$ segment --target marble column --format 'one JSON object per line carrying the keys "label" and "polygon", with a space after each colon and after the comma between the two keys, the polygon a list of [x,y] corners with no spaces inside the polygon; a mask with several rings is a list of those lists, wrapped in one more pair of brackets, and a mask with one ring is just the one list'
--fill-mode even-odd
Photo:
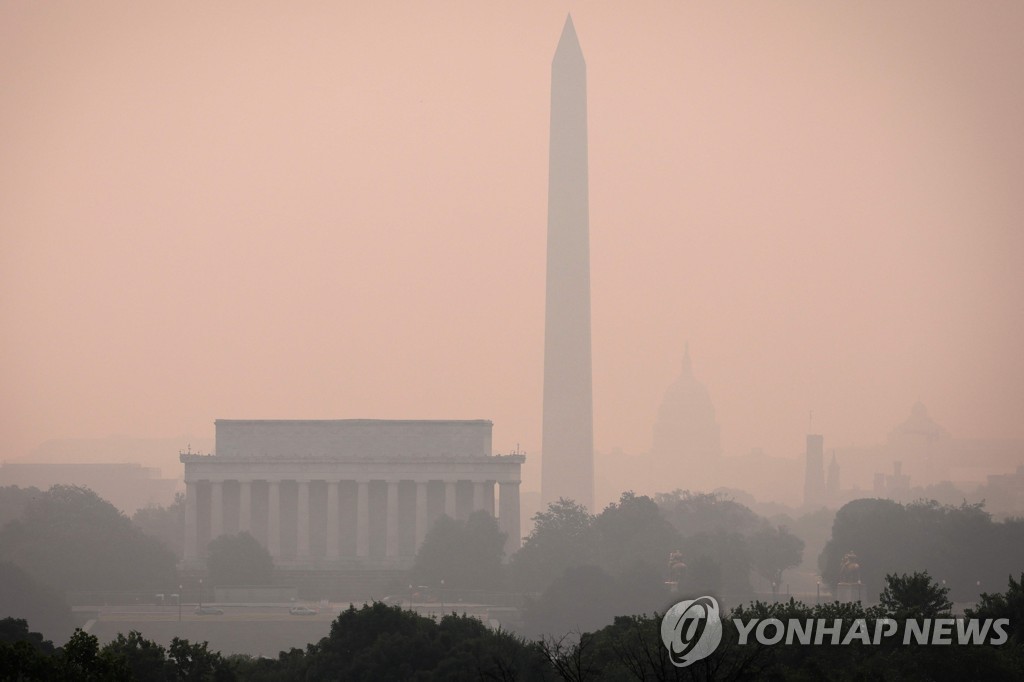
{"label": "marble column", "polygon": [[416,515],[415,519],[416,527],[415,526],[416,550],[418,551],[424,540],[428,530],[427,482],[423,481],[416,481],[416,498],[415,503]]}
{"label": "marble column", "polygon": [[211,510],[210,539],[213,540],[223,534],[223,483],[220,481],[211,481]]}
{"label": "marble column", "polygon": [[397,557],[399,548],[398,520],[399,510],[399,502],[398,497],[399,481],[391,480],[387,482],[387,508],[386,531],[386,557]]}
{"label": "marble column", "polygon": [[492,518],[496,518],[495,507],[495,488],[496,482],[492,480],[486,481],[484,492],[485,500],[485,504],[484,508]]}
{"label": "marble column", "polygon": [[327,558],[332,559],[337,559],[340,555],[339,542],[339,481],[327,481],[327,488],[326,551]]}
{"label": "marble column", "polygon": [[194,563],[199,558],[198,545],[198,519],[197,496],[197,486],[195,482],[185,481],[185,534],[184,557],[186,564]]}
{"label": "marble column", "polygon": [[297,528],[297,553],[299,559],[308,559],[310,555],[310,483],[307,479],[298,481]]}
{"label": "marble column", "polygon": [[481,481],[473,481],[473,498],[472,511],[474,512],[486,509],[485,508],[485,484]]}
{"label": "marble column", "polygon": [[519,549],[521,540],[520,521],[520,512],[519,481],[500,483],[499,501],[500,511],[498,520],[501,531],[507,534],[505,545],[506,560]]}
{"label": "marble column", "polygon": [[369,553],[369,482],[365,480],[359,480],[357,484],[356,552],[358,557],[367,557]]}
{"label": "marble column", "polygon": [[251,532],[251,482],[247,480],[243,480],[239,482],[239,532]]}
{"label": "marble column", "polygon": [[446,515],[453,519],[456,519],[456,481],[445,481],[444,486],[445,486],[444,507]]}
{"label": "marble column", "polygon": [[267,548],[268,551],[274,559],[279,559],[281,554],[280,545],[280,486],[279,481],[271,480],[268,483],[268,515]]}

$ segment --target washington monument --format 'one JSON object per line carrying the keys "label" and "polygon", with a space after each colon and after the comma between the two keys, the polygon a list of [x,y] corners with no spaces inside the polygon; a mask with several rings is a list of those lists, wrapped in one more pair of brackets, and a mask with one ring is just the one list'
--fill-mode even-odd
{"label": "washington monument", "polygon": [[570,498],[594,511],[591,327],[590,296],[586,66],[570,15],[566,21],[552,62],[546,293],[544,380],[542,443],[542,501],[545,505],[561,497]]}

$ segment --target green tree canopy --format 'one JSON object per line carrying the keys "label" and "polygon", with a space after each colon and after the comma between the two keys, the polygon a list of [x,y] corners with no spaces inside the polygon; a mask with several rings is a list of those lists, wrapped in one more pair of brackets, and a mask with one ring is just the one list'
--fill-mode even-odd
{"label": "green tree canopy", "polygon": [[786,526],[774,526],[766,524],[748,538],[752,566],[758,574],[777,588],[782,582],[782,574],[785,569],[801,565],[804,541],[787,530]]}
{"label": "green tree canopy", "polygon": [[53,642],[45,639],[42,633],[30,631],[27,620],[20,618],[6,617],[0,620],[0,643],[26,642],[35,650],[48,654],[54,652]]}
{"label": "green tree canopy", "polygon": [[233,535],[222,535],[210,541],[208,548],[207,566],[212,584],[216,586],[267,585],[273,583],[273,560],[271,554],[250,534],[244,531]]}
{"label": "green tree canopy", "polygon": [[988,618],[995,619],[1004,618],[1009,620],[1011,633],[1010,637],[1012,642],[1018,646],[1024,645],[1024,572],[1022,572],[1019,580],[1015,581],[1012,575],[1008,577],[1008,587],[1005,593],[982,593],[975,609],[967,609],[965,613],[968,618]]}
{"label": "green tree canopy", "polygon": [[507,632],[492,630],[478,620],[466,616],[448,615],[437,621],[397,607],[376,603],[358,608],[351,606],[332,623],[329,636],[307,647],[306,652],[296,649],[282,653],[276,661],[249,661],[240,663],[237,674],[244,679],[365,680],[431,680],[460,682],[474,680],[535,680],[552,679],[543,659],[536,647]]}
{"label": "green tree canopy", "polygon": [[533,637],[559,637],[572,633],[580,633],[603,627],[617,616],[648,613],[666,609],[670,604],[670,595],[660,575],[641,568],[647,564],[637,564],[638,568],[626,571],[619,577],[612,576],[598,566],[576,566],[566,569],[539,597],[528,601],[524,616],[527,634]]}
{"label": "green tree canopy", "polygon": [[886,586],[880,596],[880,606],[892,617],[901,619],[914,618],[932,618],[949,615],[952,605],[948,598],[949,589],[935,583],[927,571],[898,575],[890,574],[885,577]]}
{"label": "green tree canopy", "polygon": [[14,564],[7,562],[0,562],[0,607],[4,616],[28,619],[33,623],[33,627],[37,628],[49,638],[58,641],[66,639],[74,631],[74,622],[71,611],[62,593],[32,579],[28,573]]}
{"label": "green tree canopy", "polygon": [[228,660],[223,657],[219,652],[210,651],[207,642],[197,643],[191,643],[186,639],[174,637],[168,651],[169,661],[173,664],[177,679],[183,682],[228,682],[237,678],[236,674]]}
{"label": "green tree canopy", "polygon": [[43,493],[36,487],[0,486],[0,527],[20,516],[30,501]]}
{"label": "green tree canopy", "polygon": [[151,505],[138,509],[132,517],[132,522],[144,532],[149,535],[156,538],[173,551],[179,560],[183,558],[185,527],[185,497],[183,493],[177,493],[172,504],[165,506]]}
{"label": "green tree canopy", "polygon": [[413,578],[419,583],[436,586],[443,580],[446,587],[468,589],[496,589],[503,585],[504,571],[502,561],[506,534],[500,531],[497,521],[489,513],[478,511],[470,515],[466,521],[455,520],[445,515],[440,516],[426,536],[417,554],[413,570]]}
{"label": "green tree canopy", "polygon": [[[780,561],[785,564],[781,570],[799,564],[799,552],[796,564],[791,563],[792,551],[782,552],[773,558],[757,536],[768,522],[750,509],[720,493],[708,494],[677,490],[670,493],[657,495],[655,499],[663,515],[681,535],[681,558],[686,567],[679,577],[679,590],[685,594],[746,595],[752,591],[750,580],[751,569],[761,571],[754,563],[755,557],[760,559],[762,568],[771,571]],[[791,548],[800,540],[787,533],[784,538]]]}
{"label": "green tree canopy", "polygon": [[66,680],[77,680],[92,682],[127,681],[132,679],[131,673],[121,660],[108,658],[101,655],[98,638],[77,628],[72,636],[62,648],[57,660],[58,678]]}
{"label": "green tree canopy", "polygon": [[[541,592],[570,567],[597,566],[616,579],[641,564],[661,575],[663,581],[669,578],[669,556],[678,549],[686,566],[681,575],[671,575],[681,581],[680,588],[700,589],[703,594],[746,594],[750,592],[751,557],[745,533],[753,533],[767,522],[747,508],[715,495],[696,495],[677,491],[669,495],[658,495],[658,504],[648,497],[627,492],[594,517],[570,500],[559,500],[534,517],[535,525],[520,551],[512,557],[512,572],[517,586],[527,591]],[[800,540],[789,534],[778,534],[790,548]],[[789,565],[790,553],[782,552],[775,558]]]}
{"label": "green tree canopy", "polygon": [[850,551],[858,556],[861,580],[870,594],[882,589],[884,575],[930,570],[938,582],[947,586],[953,599],[962,602],[974,601],[984,589],[1005,584],[1006,577],[1024,567],[1024,521],[1015,519],[996,523],[980,504],[963,504],[957,507],[944,506],[932,501],[921,501],[905,505],[885,499],[861,499],[850,502],[837,512],[831,537],[819,558],[822,578],[832,586],[838,582],[842,557]]}
{"label": "green tree canopy", "polygon": [[598,536],[593,525],[593,516],[582,506],[571,500],[561,498],[533,517],[534,527],[520,549],[511,558],[512,575],[518,587],[528,591],[542,591],[569,567],[596,564],[599,556]]}
{"label": "green tree canopy", "polygon": [[175,584],[175,555],[157,540],[146,535],[111,504],[86,488],[57,485],[30,501],[20,517],[0,529],[0,558],[18,565],[40,582],[60,590],[116,590],[159,589]]}
{"label": "green tree canopy", "polygon": [[166,648],[152,641],[145,639],[138,631],[132,630],[126,636],[120,633],[100,650],[100,656],[116,667],[130,671],[132,679],[156,682],[177,680],[174,664],[168,659]]}
{"label": "green tree canopy", "polygon": [[694,493],[677,489],[670,493],[663,493],[655,496],[655,500],[665,517],[684,537],[698,534],[733,533],[748,535],[759,529],[763,520],[757,514],[744,505],[734,501],[722,494],[710,493]]}
{"label": "green tree canopy", "polygon": [[593,521],[600,550],[599,560],[601,567],[613,575],[621,575],[623,571],[639,562],[662,570],[667,564],[671,552],[681,546],[681,534],[668,522],[650,497],[637,495],[632,492],[626,492],[621,495],[619,502],[608,505]]}

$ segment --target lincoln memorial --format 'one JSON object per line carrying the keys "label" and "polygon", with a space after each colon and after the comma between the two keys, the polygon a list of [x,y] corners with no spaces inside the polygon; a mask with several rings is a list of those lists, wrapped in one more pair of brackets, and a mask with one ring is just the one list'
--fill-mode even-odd
{"label": "lincoln memorial", "polygon": [[442,514],[459,520],[480,509],[496,517],[506,537],[506,557],[520,546],[520,471],[524,455],[492,455],[492,422],[485,420],[442,421],[396,420],[216,420],[215,454],[182,453],[186,494],[185,567],[202,567],[210,539],[246,530],[264,544],[278,567],[315,570],[350,569],[403,569],[411,566],[416,552],[434,521]]}

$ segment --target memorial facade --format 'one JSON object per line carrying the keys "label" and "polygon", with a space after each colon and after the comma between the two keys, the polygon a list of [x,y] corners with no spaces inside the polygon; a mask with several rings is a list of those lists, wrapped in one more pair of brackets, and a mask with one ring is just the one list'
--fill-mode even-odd
{"label": "memorial facade", "polygon": [[519,485],[523,455],[492,455],[492,422],[484,420],[445,421],[397,420],[217,420],[215,454],[181,453],[186,489],[185,567],[202,567],[209,541],[221,535],[247,531],[259,540],[281,568],[324,570],[409,568],[432,523],[442,514],[459,520],[480,509],[496,517],[506,535],[506,557],[520,546]]}

